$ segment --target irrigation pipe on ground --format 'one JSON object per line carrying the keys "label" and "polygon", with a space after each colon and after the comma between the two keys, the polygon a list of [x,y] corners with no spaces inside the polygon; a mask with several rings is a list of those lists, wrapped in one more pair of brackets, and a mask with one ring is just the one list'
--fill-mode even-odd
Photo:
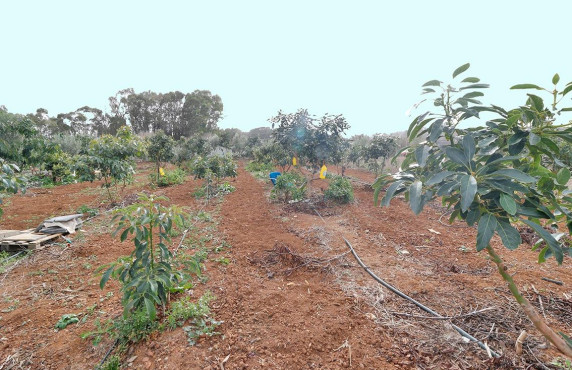
{"label": "irrigation pipe on ground", "polygon": [[[438,318],[444,319],[445,317],[414,299],[405,294],[387,282],[380,278],[365,265],[356,252],[349,241],[344,237],[342,235],[342,238],[356,260],[361,267],[376,281],[397,295],[411,302],[424,311]],[[451,323],[452,327],[462,336],[476,343],[492,357],[500,357],[500,355],[492,350],[485,344],[456,325]],[[319,212],[315,208],[314,211],[327,226],[327,224]]]}

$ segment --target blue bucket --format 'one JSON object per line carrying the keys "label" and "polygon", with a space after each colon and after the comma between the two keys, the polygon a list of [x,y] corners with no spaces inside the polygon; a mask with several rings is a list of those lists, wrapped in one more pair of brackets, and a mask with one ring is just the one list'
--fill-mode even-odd
{"label": "blue bucket", "polygon": [[269,175],[271,181],[274,186],[276,183],[276,181],[277,177],[281,175],[281,173],[279,172],[271,172]]}

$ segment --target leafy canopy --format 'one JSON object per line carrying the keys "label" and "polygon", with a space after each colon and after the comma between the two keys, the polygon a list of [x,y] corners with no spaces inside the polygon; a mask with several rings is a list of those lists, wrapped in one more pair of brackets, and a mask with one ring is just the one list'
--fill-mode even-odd
{"label": "leafy canopy", "polygon": [[[511,89],[535,89],[550,93],[551,103],[546,105],[540,96],[528,92],[525,105],[509,110],[496,106],[484,106],[479,100],[483,95],[482,90],[490,87],[475,77],[467,77],[458,82],[459,88],[434,79],[424,84],[422,93],[429,96],[425,100],[433,103],[434,108],[416,117],[407,131],[410,142],[417,138],[425,139],[420,144],[403,148],[406,156],[399,173],[392,176],[382,176],[376,180],[374,197],[377,204],[382,189],[389,185],[380,203],[386,207],[396,194],[404,193],[413,211],[418,215],[427,203],[437,197],[442,197],[443,203],[452,209],[450,220],[461,219],[469,225],[479,224],[476,248],[480,251],[486,247],[495,233],[499,235],[505,247],[515,250],[521,243],[521,236],[513,224],[521,222],[531,227],[547,243],[538,256],[541,262],[552,255],[562,264],[564,254],[572,251],[558,242],[561,233],[552,234],[542,227],[542,220],[552,224],[562,220],[566,221],[568,229],[572,231],[572,198],[566,185],[570,178],[570,171],[560,159],[559,141],[572,142],[572,122],[559,123],[562,113],[572,111],[570,107],[560,108],[559,104],[572,89],[572,82],[559,89],[559,77],[557,73],[552,80],[553,88],[547,89],[531,84],[514,85]],[[480,119],[484,112],[492,117],[482,126],[459,128],[460,124],[470,119]],[[469,68],[469,64],[465,64],[452,73],[455,80]]]}
{"label": "leafy canopy", "polygon": [[344,140],[343,135],[350,126],[342,115],[334,115],[326,114],[319,118],[310,115],[307,110],[301,109],[294,113],[286,114],[281,111],[275,116],[270,119],[273,128],[276,127],[272,134],[274,141],[280,145],[288,155],[289,160],[295,155],[300,157],[314,168],[318,168],[325,162],[339,163],[342,159],[346,144]]}

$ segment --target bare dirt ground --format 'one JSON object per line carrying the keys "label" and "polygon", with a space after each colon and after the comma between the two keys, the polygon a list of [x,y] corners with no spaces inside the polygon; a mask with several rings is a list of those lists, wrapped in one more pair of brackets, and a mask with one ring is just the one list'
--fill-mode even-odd
{"label": "bare dirt ground", "polygon": [[[197,297],[208,289],[217,297],[211,305],[214,319],[225,321],[218,329],[221,335],[201,339],[196,346],[189,346],[182,328],[153,334],[149,339],[130,347],[122,362],[131,368],[181,369],[245,369],[366,368],[370,369],[425,368],[541,368],[559,355],[547,345],[522,313],[484,253],[474,252],[475,229],[446,223],[445,211],[437,203],[416,217],[402,200],[396,199],[389,208],[374,207],[372,190],[362,183],[355,183],[355,202],[342,206],[326,203],[321,195],[327,184],[325,180],[311,180],[312,201],[286,205],[269,202],[270,184],[240,169],[238,177],[231,181],[236,191],[206,205],[191,195],[201,182],[189,178],[182,185],[154,190],[148,188],[144,174],[121,195],[129,199],[142,190],[167,195],[172,203],[194,210],[203,209],[213,214],[209,236],[214,244],[223,240],[231,246],[219,255],[211,255],[205,265],[207,279],[187,294]],[[30,228],[49,216],[73,213],[82,205],[100,208],[101,214],[85,224],[82,232],[74,235],[71,245],[61,241],[33,253],[0,276],[0,368],[84,369],[96,367],[112,344],[108,339],[96,346],[79,335],[95,328],[94,321],[111,319],[121,314],[119,285],[113,282],[100,291],[96,268],[131,252],[132,244],[111,237],[110,215],[98,184],[83,183],[46,189],[32,189],[25,195],[12,196],[0,222],[0,229]],[[526,244],[515,251],[505,250],[497,239],[494,245],[522,290],[553,327],[567,333],[572,333],[572,277],[569,257],[561,267],[552,260],[540,266],[535,263],[537,256]],[[436,320],[372,280],[349,254],[341,236],[347,238],[365,263],[380,277],[451,320]],[[451,321],[504,355],[499,359],[492,359],[474,343],[466,343],[450,326]],[[57,332],[53,326],[63,314],[76,313],[83,320]],[[521,356],[515,355],[514,344],[522,329],[530,333]],[[367,183],[373,181],[373,174],[350,169],[346,173]],[[561,286],[542,280],[542,276],[561,281]],[[215,260],[223,255],[230,263],[226,265]],[[140,168],[149,172],[149,164]]]}

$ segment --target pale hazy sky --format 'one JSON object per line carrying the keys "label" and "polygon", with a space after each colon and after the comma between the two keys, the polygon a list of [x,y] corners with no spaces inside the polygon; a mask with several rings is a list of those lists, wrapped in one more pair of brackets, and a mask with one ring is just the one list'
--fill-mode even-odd
{"label": "pale hazy sky", "polygon": [[419,98],[421,84],[433,78],[447,81],[456,67],[469,61],[472,66],[467,75],[476,76],[491,86],[484,101],[510,107],[523,103],[524,91],[510,91],[509,87],[518,83],[536,83],[550,87],[551,76],[557,71],[564,83],[572,80],[571,1],[542,1],[364,1],[270,1],[9,1],[1,2],[0,43],[0,103],[15,113],[30,113],[41,107],[48,109],[50,115],[72,111],[85,105],[107,110],[107,98],[121,89],[132,87],[137,92],[148,90],[160,92],[206,89],[221,96],[224,104],[224,120],[218,124],[222,127],[237,127],[246,131],[259,126],[269,126],[267,119],[281,109],[288,113],[304,107],[314,114],[344,114],[352,127],[349,134],[404,131],[412,119],[404,114]]}

